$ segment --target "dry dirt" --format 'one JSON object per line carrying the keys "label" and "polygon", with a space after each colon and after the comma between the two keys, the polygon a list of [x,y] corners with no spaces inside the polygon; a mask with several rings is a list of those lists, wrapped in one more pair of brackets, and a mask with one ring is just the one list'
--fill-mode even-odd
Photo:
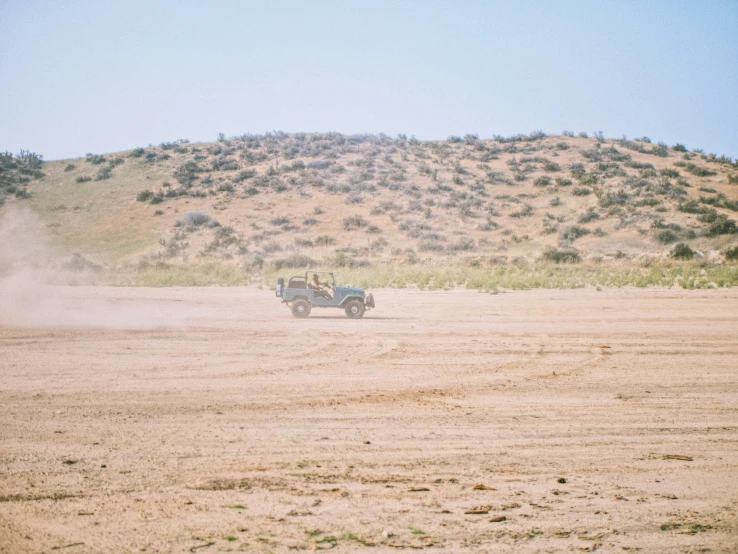
{"label": "dry dirt", "polygon": [[376,290],[377,308],[360,321],[347,320],[339,310],[317,311],[309,320],[295,320],[270,292],[251,289],[134,289],[79,287],[47,290],[36,298],[32,318],[5,311],[0,335],[0,552],[283,552],[291,549],[392,552],[402,548],[444,549],[448,552],[550,552],[569,551],[734,552],[738,541],[738,290],[593,290],[516,292],[490,295],[467,291]]}

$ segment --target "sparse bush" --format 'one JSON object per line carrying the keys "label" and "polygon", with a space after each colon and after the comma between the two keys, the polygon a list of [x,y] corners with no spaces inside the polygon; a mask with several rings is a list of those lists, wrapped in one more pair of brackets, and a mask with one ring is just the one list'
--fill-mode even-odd
{"label": "sparse bush", "polygon": [[728,183],[732,185],[733,184],[738,184],[738,174],[734,175],[728,175]]}
{"label": "sparse bush", "polygon": [[570,248],[559,250],[550,246],[544,252],[542,256],[543,260],[558,264],[563,263],[576,263],[581,261],[581,256],[576,249]]}
{"label": "sparse bush", "polygon": [[546,176],[542,176],[537,178],[534,182],[534,186],[541,187],[546,187],[551,185],[552,181],[550,177]]}
{"label": "sparse bush", "polygon": [[145,149],[141,147],[136,147],[138,148],[134,148],[130,153],[129,156],[133,158],[138,158],[142,157],[145,153]]}
{"label": "sparse bush", "polygon": [[686,146],[680,143],[678,143],[672,147],[674,151],[681,152],[687,152],[687,150]]}
{"label": "sparse bush", "polygon": [[310,217],[303,219],[303,225],[310,226],[316,225],[320,222],[317,219]]}
{"label": "sparse bush", "polygon": [[71,163],[67,165],[64,170],[66,172],[74,170],[76,167],[76,165]]}
{"label": "sparse bush", "polygon": [[683,243],[677,243],[670,253],[671,257],[678,259],[692,259],[694,256],[694,252],[687,244]]}
{"label": "sparse bush", "polygon": [[82,183],[92,181],[92,177],[86,176],[80,176],[75,179],[75,181],[78,183]]}
{"label": "sparse bush", "polygon": [[557,177],[555,180],[557,186],[563,187],[567,187],[572,185],[574,183],[569,179]]}
{"label": "sparse bush", "polygon": [[587,196],[591,194],[592,194],[592,189],[585,187],[576,187],[572,190],[572,194],[576,196]]}
{"label": "sparse bush", "polygon": [[288,217],[282,216],[276,216],[278,217],[271,218],[269,221],[270,224],[275,226],[279,226],[286,225],[290,223],[290,219]]}
{"label": "sparse bush", "polygon": [[727,249],[724,253],[726,261],[727,260],[733,261],[738,260],[738,245],[737,245]]}

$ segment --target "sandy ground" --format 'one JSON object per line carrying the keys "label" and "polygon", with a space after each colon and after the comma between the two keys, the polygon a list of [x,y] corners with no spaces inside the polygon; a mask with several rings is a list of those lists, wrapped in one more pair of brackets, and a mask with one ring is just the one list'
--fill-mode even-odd
{"label": "sandy ground", "polygon": [[28,317],[6,313],[0,336],[0,552],[283,552],[291,549],[388,552],[403,548],[444,549],[448,552],[558,552],[562,551],[735,552],[738,540],[738,291],[628,290],[531,291],[491,295],[474,292],[375,291],[377,308],[360,321],[347,320],[339,310],[318,310],[307,320],[295,320],[270,292],[253,289],[125,289],[81,287],[46,291]]}

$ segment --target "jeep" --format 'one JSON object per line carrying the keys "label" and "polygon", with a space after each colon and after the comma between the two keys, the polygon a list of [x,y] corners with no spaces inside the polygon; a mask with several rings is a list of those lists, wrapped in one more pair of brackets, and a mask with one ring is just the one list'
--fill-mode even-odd
{"label": "jeep", "polygon": [[[349,318],[358,319],[362,317],[366,311],[375,307],[374,299],[372,293],[366,294],[363,289],[344,286],[336,286],[334,275],[330,272],[307,271],[304,275],[294,276],[289,279],[286,288],[284,278],[278,278],[275,293],[297,318],[305,318],[309,316],[313,307],[343,309]],[[317,287],[309,280],[309,275],[322,276],[327,280]]]}

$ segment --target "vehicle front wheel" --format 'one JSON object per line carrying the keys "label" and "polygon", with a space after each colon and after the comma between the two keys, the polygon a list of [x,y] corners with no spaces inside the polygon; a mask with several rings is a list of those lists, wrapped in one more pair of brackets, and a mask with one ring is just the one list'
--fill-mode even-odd
{"label": "vehicle front wheel", "polygon": [[294,316],[298,318],[307,318],[311,311],[311,306],[309,302],[302,299],[300,299],[293,302],[291,309]]}
{"label": "vehicle front wheel", "polygon": [[345,308],[345,312],[348,317],[354,319],[358,319],[363,316],[365,311],[365,307],[363,303],[357,300],[351,300],[346,304]]}

